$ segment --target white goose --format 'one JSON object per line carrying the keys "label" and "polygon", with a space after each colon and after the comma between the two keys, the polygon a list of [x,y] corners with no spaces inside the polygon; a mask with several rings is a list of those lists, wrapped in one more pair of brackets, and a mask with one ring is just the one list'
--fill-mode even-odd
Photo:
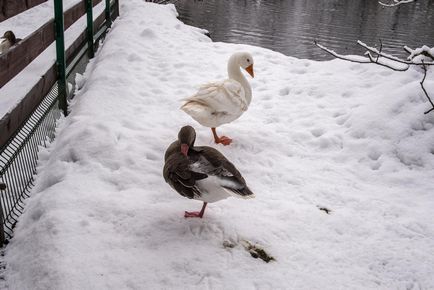
{"label": "white goose", "polygon": [[218,82],[214,82],[202,85],[196,94],[188,98],[184,99],[184,103],[181,108],[185,112],[202,125],[211,128],[214,138],[216,143],[221,143],[228,146],[233,140],[225,136],[218,137],[215,128],[225,123],[229,123],[237,119],[247,110],[252,98],[252,91],[250,85],[239,68],[245,69],[254,78],[253,63],[253,58],[250,53],[244,52],[236,52],[229,59],[227,67],[228,73],[228,79]]}

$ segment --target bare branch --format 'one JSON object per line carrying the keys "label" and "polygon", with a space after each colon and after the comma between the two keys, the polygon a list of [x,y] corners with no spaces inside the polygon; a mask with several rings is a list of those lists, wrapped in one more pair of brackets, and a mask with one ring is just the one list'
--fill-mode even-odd
{"label": "bare branch", "polygon": [[388,3],[384,3],[380,1],[378,3],[383,6],[390,7],[399,6],[397,5],[405,4],[413,2],[415,2],[415,0],[394,0],[393,3],[389,4]]}
{"label": "bare branch", "polygon": [[[424,114],[428,114],[430,112],[434,110],[434,104],[433,102],[429,96],[423,84],[426,78],[427,73],[427,69],[424,63],[422,66],[422,67],[424,71],[424,76],[420,84],[425,95],[429,101],[432,107],[431,109],[425,112],[424,113]],[[422,62],[423,64],[423,61]]]}

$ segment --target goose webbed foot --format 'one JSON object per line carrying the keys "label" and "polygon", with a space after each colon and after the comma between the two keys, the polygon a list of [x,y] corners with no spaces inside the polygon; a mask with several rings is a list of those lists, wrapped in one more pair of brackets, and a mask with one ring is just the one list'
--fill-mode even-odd
{"label": "goose webbed foot", "polygon": [[225,146],[230,145],[232,143],[232,139],[226,136],[223,136],[219,137],[216,132],[216,128],[211,128],[214,138],[216,144],[223,144]]}
{"label": "goose webbed foot", "polygon": [[203,205],[203,206],[200,212],[191,212],[185,211],[184,216],[186,218],[202,218],[204,214],[207,203],[205,201]]}
{"label": "goose webbed foot", "polygon": [[184,217],[187,218],[191,218],[193,217],[198,218],[202,218],[203,216],[203,212],[201,215],[201,212],[191,212],[185,211]]}
{"label": "goose webbed foot", "polygon": [[215,143],[219,144],[220,143],[224,145],[225,146],[230,145],[232,143],[232,139],[228,137],[224,136],[222,136],[217,139],[215,139]]}

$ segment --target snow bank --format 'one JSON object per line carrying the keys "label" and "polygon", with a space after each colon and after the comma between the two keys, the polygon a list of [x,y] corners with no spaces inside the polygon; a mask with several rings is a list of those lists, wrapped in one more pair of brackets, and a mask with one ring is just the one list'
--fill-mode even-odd
{"label": "snow bank", "polygon": [[[383,68],[340,61],[318,62],[292,58],[260,47],[212,42],[197,29],[185,25],[176,19],[174,5],[161,6],[137,0],[121,1],[121,16],[115,23],[104,44],[85,72],[86,82],[75,98],[70,116],[64,120],[54,144],[43,154],[37,182],[6,253],[7,281],[11,289],[317,289],[434,289],[434,200],[432,196],[434,169],[434,114],[423,115],[428,105],[419,87],[420,71],[397,73]],[[191,124],[197,129],[197,144],[214,146],[210,130],[199,126],[179,109],[181,99],[192,94],[200,83],[226,77],[226,61],[232,52],[249,50],[255,57],[255,79],[251,80],[254,95],[251,107],[240,119],[221,128],[219,132],[233,138],[235,142],[229,147],[215,146],[237,165],[257,197],[253,200],[229,199],[210,205],[203,219],[183,219],[183,212],[200,208],[201,204],[181,197],[163,182],[162,173],[164,151],[182,125]],[[241,245],[244,240],[260,246],[277,260],[269,263],[253,258]],[[429,74],[426,84],[427,90],[434,91],[434,78]],[[321,207],[331,210],[328,215]]]}

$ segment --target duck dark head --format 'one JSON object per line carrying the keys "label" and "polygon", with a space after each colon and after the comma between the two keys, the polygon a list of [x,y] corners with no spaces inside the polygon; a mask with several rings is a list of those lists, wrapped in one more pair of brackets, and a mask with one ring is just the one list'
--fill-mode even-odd
{"label": "duck dark head", "polygon": [[186,156],[187,156],[189,148],[193,146],[196,138],[196,134],[194,128],[190,126],[185,126],[183,127],[182,127],[178,134],[178,138],[179,142],[181,145],[181,153]]}
{"label": "duck dark head", "polygon": [[15,36],[13,32],[11,31],[6,31],[4,34],[3,38],[7,39],[12,45],[16,43],[17,41]]}

